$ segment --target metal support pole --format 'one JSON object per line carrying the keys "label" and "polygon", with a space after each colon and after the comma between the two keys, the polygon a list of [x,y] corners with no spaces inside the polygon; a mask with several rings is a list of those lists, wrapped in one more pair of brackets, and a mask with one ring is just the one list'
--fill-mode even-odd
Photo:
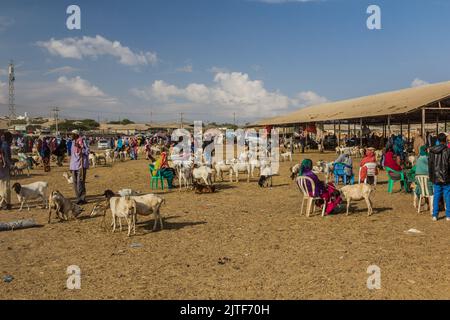
{"label": "metal support pole", "polygon": [[388,123],[387,125],[388,127],[388,139],[391,135],[391,117],[392,116],[388,115],[388,121],[387,119]]}
{"label": "metal support pole", "polygon": [[341,140],[340,136],[341,132],[341,120],[339,120],[338,123],[338,136],[337,134],[338,140],[338,146],[342,145],[341,144]]}
{"label": "metal support pole", "polygon": [[410,119],[408,119],[408,143],[410,143]]}
{"label": "metal support pole", "polygon": [[363,120],[364,119],[360,118],[360,147],[362,147],[362,136],[363,138],[362,132]]}
{"label": "metal support pole", "polygon": [[425,118],[426,116],[425,111],[426,111],[424,107],[422,110],[422,121],[421,125],[422,137],[424,139],[426,139],[425,128]]}

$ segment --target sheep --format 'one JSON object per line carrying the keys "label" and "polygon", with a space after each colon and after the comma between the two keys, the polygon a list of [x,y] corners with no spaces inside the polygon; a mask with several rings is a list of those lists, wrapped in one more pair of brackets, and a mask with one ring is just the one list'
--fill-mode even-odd
{"label": "sheep", "polygon": [[30,176],[30,172],[29,165],[27,161],[16,161],[18,162],[14,163],[12,170],[16,176],[20,174],[21,175],[23,174],[23,170],[27,169],[27,175]]}
{"label": "sheep", "polygon": [[193,182],[193,187],[194,189],[196,194],[213,193],[215,192],[215,186],[211,185],[205,185],[197,183],[198,182]]}
{"label": "sheep", "polygon": [[212,183],[211,179],[212,173],[212,169],[204,165],[193,169],[192,174],[193,180],[200,180],[200,179],[204,181],[206,185],[211,185]]}
{"label": "sheep", "polygon": [[236,182],[239,182],[239,172],[246,172],[247,174],[247,182],[250,182],[250,164],[247,162],[237,162],[237,160],[234,160],[232,163],[232,169],[236,176]]}
{"label": "sheep", "polygon": [[55,210],[57,217],[61,220],[67,221],[69,218],[69,214],[73,214],[72,215],[75,219],[85,210],[80,206],[73,203],[62,195],[59,191],[53,191],[50,195],[48,200],[49,206],[48,205],[49,210],[49,214],[48,223],[51,224],[51,216],[52,210]]}
{"label": "sheep", "polygon": [[348,185],[340,189],[340,191],[343,196],[347,201],[347,208],[346,215],[349,215],[349,210],[351,200],[357,201],[365,199],[368,209],[368,216],[371,216],[373,212],[372,205],[370,197],[374,191],[374,187],[366,184],[357,184],[355,185]]}
{"label": "sheep", "polygon": [[113,151],[112,149],[107,149],[106,151],[105,149],[104,155],[105,153],[105,158],[106,162],[110,162],[110,163],[114,162],[112,155]]}
{"label": "sheep", "polygon": [[24,204],[27,204],[28,210],[30,212],[30,208],[27,201],[39,198],[43,200],[46,209],[48,206],[48,182],[36,182],[26,185],[22,185],[19,183],[15,183],[11,188],[17,193],[18,200],[21,204],[19,211],[22,211]]}
{"label": "sheep", "polygon": [[68,184],[73,184],[73,177],[70,172],[64,172],[62,175],[67,181]]}
{"label": "sheep", "polygon": [[112,231],[114,234],[116,227],[116,216],[119,220],[120,231],[122,231],[121,217],[127,219],[128,229],[128,238],[131,234],[131,230],[133,229],[133,234],[136,234],[136,223],[137,205],[136,201],[129,196],[124,197],[113,197],[109,199],[110,204],[110,208],[112,213],[112,221],[113,227]]}
{"label": "sheep", "polygon": [[[137,215],[148,216],[153,213],[154,219],[155,220],[153,230],[156,231],[158,219],[160,223],[161,229],[162,231],[163,227],[163,223],[162,218],[160,214],[160,209],[161,205],[165,203],[165,199],[157,195],[153,194],[146,194],[148,195],[134,196],[129,197],[135,200],[137,204]],[[106,190],[103,195],[108,199],[110,199],[117,196],[110,190]]]}

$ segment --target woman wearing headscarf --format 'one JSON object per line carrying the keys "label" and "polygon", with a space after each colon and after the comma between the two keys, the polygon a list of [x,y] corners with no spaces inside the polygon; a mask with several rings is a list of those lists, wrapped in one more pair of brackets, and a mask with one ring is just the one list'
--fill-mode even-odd
{"label": "woman wearing headscarf", "polygon": [[[370,163],[376,163],[376,157],[374,152],[372,149],[368,149],[365,154],[365,157],[361,160],[360,165],[361,170],[360,175],[360,181],[361,183],[364,182],[367,176],[367,168],[365,165],[365,164]],[[376,174],[378,174],[378,169],[376,169]]]}
{"label": "woman wearing headscarf", "polygon": [[[409,193],[410,192],[409,185],[413,181],[409,179],[408,172],[407,173],[406,169],[404,173],[402,167],[401,168],[399,156],[395,155],[393,149],[393,147],[390,147],[387,151],[385,155],[384,163],[384,167],[386,167],[396,171],[399,172],[403,172],[405,178],[406,179],[404,187],[405,187],[405,191]],[[397,181],[400,180],[400,173],[398,173],[390,171],[388,173],[392,179]]]}
{"label": "woman wearing headscarf", "polygon": [[302,161],[301,166],[299,170],[299,176],[308,177],[312,179],[315,185],[315,189],[313,191],[311,185],[308,181],[306,184],[309,195],[313,197],[319,197],[324,201],[319,203],[315,204],[319,206],[325,203],[326,205],[325,211],[327,215],[332,213],[339,205],[342,201],[340,194],[336,189],[332,183],[328,183],[328,185],[324,185],[324,184],[317,176],[312,170],[313,163],[310,159],[306,159]]}
{"label": "woman wearing headscarf", "polygon": [[[419,195],[420,197],[420,192],[421,192],[419,184],[416,178],[416,176],[421,175],[429,176],[428,157],[427,147],[424,145],[419,148],[419,157],[417,158],[415,166],[409,171],[408,176],[408,180],[413,181],[415,181],[416,185],[416,189],[415,191],[418,197]],[[433,195],[433,187],[432,183],[428,180],[428,188],[429,194]]]}
{"label": "woman wearing headscarf", "polygon": [[317,176],[312,170],[313,164],[311,160],[309,159],[304,159],[301,164],[301,166],[299,170],[299,176],[303,176],[308,177],[312,179],[315,185],[315,189],[313,191],[311,184],[307,181],[307,185],[308,191],[310,196],[315,197],[319,197],[323,192],[325,188],[323,183],[321,182]]}
{"label": "woman wearing headscarf", "polygon": [[175,173],[174,169],[169,167],[167,155],[166,151],[163,151],[158,159],[155,163],[154,166],[154,170],[151,175],[156,175],[159,171],[162,177],[166,179],[168,184],[168,188],[171,189],[173,188],[173,179],[175,175]]}
{"label": "woman wearing headscarf", "polygon": [[338,157],[334,163],[342,163],[346,165],[345,169],[344,170],[348,178],[351,178],[353,175],[353,162],[351,156],[350,156],[348,151],[346,150],[345,152]]}

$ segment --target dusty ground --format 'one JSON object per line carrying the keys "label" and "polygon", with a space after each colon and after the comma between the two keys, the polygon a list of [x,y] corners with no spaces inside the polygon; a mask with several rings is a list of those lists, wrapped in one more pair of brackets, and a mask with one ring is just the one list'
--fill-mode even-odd
{"label": "dusty ground", "polygon": [[[151,233],[146,224],[139,224],[137,236],[127,238],[125,232],[112,234],[101,229],[101,218],[90,218],[64,223],[53,222],[47,226],[47,211],[35,208],[30,211],[0,212],[0,222],[32,217],[43,225],[39,228],[0,233],[0,276],[13,275],[15,279],[9,284],[0,279],[0,299],[330,299],[399,299],[450,299],[450,223],[442,220],[433,223],[428,213],[419,214],[413,209],[411,196],[399,193],[388,195],[385,174],[381,172],[380,181],[374,199],[375,215],[367,217],[364,202],[356,203],[350,216],[338,215],[321,218],[300,216],[300,195],[287,174],[290,163],[283,163],[280,176],[275,178],[273,189],[259,189],[254,178],[248,185],[244,180],[238,184],[220,183],[218,193],[211,195],[196,195],[190,192],[164,192],[167,203],[161,210],[165,220],[165,230]],[[107,188],[118,189],[127,187],[150,193],[149,178],[145,160],[117,164],[113,167],[100,167],[89,171],[87,188],[92,202]],[[63,169],[54,167],[49,176],[40,169],[34,170],[32,178],[22,178],[21,183],[42,180],[48,180],[52,189],[58,189],[68,196],[72,196],[72,189],[61,177]],[[70,265],[79,265],[82,273],[82,290],[66,290],[66,268]],[[382,290],[368,290],[366,286],[368,265],[376,264],[381,268]],[[310,154],[312,160],[332,160],[336,155]],[[418,235],[404,233],[412,227],[424,232]],[[129,246],[134,243],[142,244],[138,249]],[[295,161],[300,161],[300,155],[295,155]]]}

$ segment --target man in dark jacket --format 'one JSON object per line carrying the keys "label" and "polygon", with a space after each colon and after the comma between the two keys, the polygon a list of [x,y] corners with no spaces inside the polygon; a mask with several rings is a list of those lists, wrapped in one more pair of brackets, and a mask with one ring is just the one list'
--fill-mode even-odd
{"label": "man in dark jacket", "polygon": [[2,209],[11,210],[11,201],[10,178],[10,168],[12,163],[11,156],[11,145],[13,138],[10,132],[5,132],[1,135],[0,148],[0,193],[1,199],[0,208]]}
{"label": "man in dark jacket", "polygon": [[450,150],[446,144],[446,135],[442,133],[438,135],[438,140],[439,144],[430,148],[429,157],[429,174],[430,180],[433,184],[434,188],[433,211],[433,220],[437,222],[439,211],[439,200],[443,195],[446,206],[446,213],[447,221],[450,221],[450,175],[449,177],[450,169]]}

